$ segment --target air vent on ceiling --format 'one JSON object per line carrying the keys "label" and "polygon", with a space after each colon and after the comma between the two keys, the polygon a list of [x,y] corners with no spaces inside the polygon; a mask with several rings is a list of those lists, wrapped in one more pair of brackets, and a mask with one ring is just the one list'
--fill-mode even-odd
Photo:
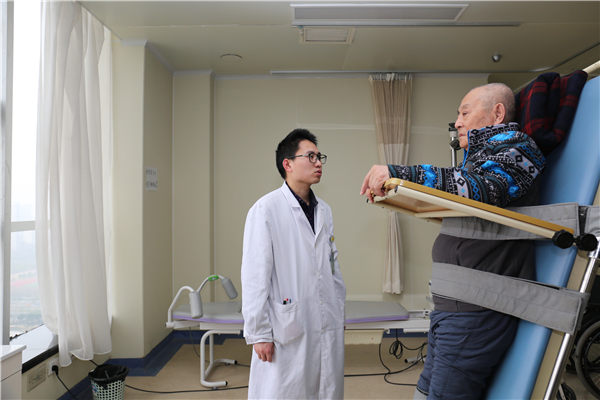
{"label": "air vent on ceiling", "polygon": [[319,4],[308,3],[304,4],[291,4],[293,11],[293,26],[382,26],[428,24],[442,24],[455,23],[468,5],[464,4],[386,4],[364,3],[359,4],[339,3]]}
{"label": "air vent on ceiling", "polygon": [[302,27],[300,31],[301,39],[301,43],[310,43],[333,44],[351,44],[354,36],[355,29],[350,27]]}

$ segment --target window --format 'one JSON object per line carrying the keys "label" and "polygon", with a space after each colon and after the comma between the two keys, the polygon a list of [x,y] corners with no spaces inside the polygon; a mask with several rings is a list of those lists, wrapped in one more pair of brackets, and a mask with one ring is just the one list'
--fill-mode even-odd
{"label": "window", "polygon": [[40,43],[40,5],[39,1],[17,0],[14,2],[13,49],[12,135],[11,174],[11,224],[10,267],[10,338],[42,325],[40,302],[38,288],[35,249],[35,185],[37,108]]}

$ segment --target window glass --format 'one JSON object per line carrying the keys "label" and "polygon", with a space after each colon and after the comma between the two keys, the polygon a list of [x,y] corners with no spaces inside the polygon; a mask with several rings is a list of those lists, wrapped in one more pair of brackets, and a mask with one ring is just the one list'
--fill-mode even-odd
{"label": "window glass", "polygon": [[11,160],[11,232],[10,293],[10,337],[26,332],[42,324],[35,253],[35,185],[37,110],[40,42],[40,5],[39,1],[23,0],[15,0],[14,5],[13,81],[12,149]]}
{"label": "window glass", "polygon": [[33,221],[35,217],[35,171],[38,87],[40,42],[40,11],[39,2],[31,1],[17,0],[14,4],[13,88],[12,171],[11,200],[12,221]]}
{"label": "window glass", "polygon": [[21,334],[41,325],[42,325],[41,312],[35,256],[35,231],[25,231],[23,232],[13,232],[11,236],[11,284],[10,293],[11,297],[10,302],[10,337]]}

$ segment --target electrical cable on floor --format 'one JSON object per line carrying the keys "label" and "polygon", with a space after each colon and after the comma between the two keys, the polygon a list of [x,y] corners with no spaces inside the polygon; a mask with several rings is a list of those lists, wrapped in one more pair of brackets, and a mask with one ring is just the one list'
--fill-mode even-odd
{"label": "electrical cable on floor", "polygon": [[[384,381],[389,384],[403,386],[412,386],[416,387],[416,384],[401,383],[391,382],[388,378],[389,376],[403,372],[411,368],[417,364],[424,359],[423,350],[427,343],[423,343],[421,346],[414,350],[419,350],[417,358],[407,367],[403,369],[396,371],[392,371],[386,366],[381,357],[381,352],[380,355],[380,360],[382,364],[388,371],[384,376]],[[390,354],[394,354],[392,348],[393,345],[400,340],[396,339],[396,342],[394,342],[390,348]],[[407,349],[409,349],[402,344],[401,342],[400,345]],[[402,354],[400,354],[395,358],[400,358]]]}
{"label": "electrical cable on floor", "polygon": [[164,394],[190,393],[199,392],[212,392],[221,391],[234,390],[248,388],[248,386],[230,387],[220,388],[204,389],[190,390],[168,391],[155,391],[142,389],[131,386],[126,384],[125,386],[131,389],[147,393]]}
{"label": "electrical cable on floor", "polygon": [[52,368],[52,370],[59,381],[63,386],[69,394],[73,399],[77,400],[77,398],[70,390],[62,380],[59,376],[58,370],[58,366],[57,365],[53,365]]}
{"label": "electrical cable on floor", "polygon": [[[249,387],[247,386],[242,386],[221,388],[201,389],[186,390],[172,391],[156,391],[138,388],[127,384],[124,386],[134,390],[148,393],[161,394],[173,394],[184,393],[205,392],[209,392],[220,391],[231,390],[244,389]],[[100,366],[94,360],[88,360],[96,366]],[[234,365],[247,366],[243,364],[236,364]],[[71,395],[76,399],[76,398],[72,393]]]}
{"label": "electrical cable on floor", "polygon": [[[412,386],[416,387],[418,385],[414,384],[398,383],[389,381],[388,378],[391,375],[399,373],[405,371],[414,366],[418,364],[419,362],[424,360],[423,350],[427,346],[427,342],[425,342],[419,346],[415,348],[411,348],[404,345],[399,339],[397,329],[396,334],[395,340],[390,346],[389,350],[389,354],[394,356],[396,359],[400,359],[404,353],[404,349],[414,351],[418,351],[418,355],[412,363],[407,367],[401,370],[392,372],[384,363],[381,356],[381,352],[379,352],[380,360],[382,364],[389,372],[384,375],[384,381],[389,384],[395,385],[406,386]],[[398,349],[401,351],[398,354]],[[405,360],[407,362],[409,361]]]}
{"label": "electrical cable on floor", "polygon": [[377,376],[383,376],[385,382],[393,385],[408,386],[416,386],[416,384],[400,383],[392,382],[388,380],[389,376],[403,372],[415,366],[424,359],[423,351],[427,344],[425,341],[422,345],[415,348],[410,348],[404,345],[399,339],[396,330],[396,339],[390,346],[388,353],[397,359],[401,358],[404,352],[404,349],[409,350],[418,350],[418,355],[415,360],[406,367],[400,370],[394,371],[387,367],[383,361],[381,354],[381,347],[382,343],[380,341],[378,349],[379,349],[378,354],[381,364],[388,372],[361,374],[345,374],[344,377],[354,377]]}
{"label": "electrical cable on floor", "polygon": [[[393,372],[383,361],[381,350],[382,343],[380,341],[378,348],[378,354],[380,362],[388,372],[359,374],[345,374],[344,377],[356,377],[379,376],[383,376],[386,383],[394,385],[407,386],[416,386],[416,384],[400,383],[392,382],[388,380],[389,376],[403,372],[415,366],[424,359],[423,350],[427,345],[427,341],[415,348],[411,348],[406,346],[400,341],[396,331],[396,339],[390,346],[388,353],[398,359],[402,357],[405,350],[418,351],[418,355],[414,361],[410,363],[407,367]],[[189,390],[167,391],[156,391],[143,389],[125,384],[130,389],[148,393],[163,394],[174,394],[183,393],[206,392],[244,389],[249,387],[247,386],[230,387],[220,388],[203,389]],[[195,354],[200,357],[193,344],[193,340],[190,328],[189,332]],[[251,367],[248,365],[238,363],[234,364],[245,367]],[[89,360],[95,365],[99,365],[92,360]],[[73,398],[77,399],[73,394],[69,392]]]}

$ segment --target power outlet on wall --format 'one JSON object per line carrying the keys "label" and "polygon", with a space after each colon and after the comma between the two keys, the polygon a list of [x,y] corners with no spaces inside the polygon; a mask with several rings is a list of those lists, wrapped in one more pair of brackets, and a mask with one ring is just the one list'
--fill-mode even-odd
{"label": "power outlet on wall", "polygon": [[55,373],[52,371],[52,367],[55,366],[59,367],[59,360],[58,356],[56,356],[49,359],[46,364],[47,366],[47,375],[52,375]]}
{"label": "power outlet on wall", "polygon": [[32,369],[27,374],[27,390],[28,392],[32,390],[40,384],[46,379],[46,369],[44,364],[40,364]]}

